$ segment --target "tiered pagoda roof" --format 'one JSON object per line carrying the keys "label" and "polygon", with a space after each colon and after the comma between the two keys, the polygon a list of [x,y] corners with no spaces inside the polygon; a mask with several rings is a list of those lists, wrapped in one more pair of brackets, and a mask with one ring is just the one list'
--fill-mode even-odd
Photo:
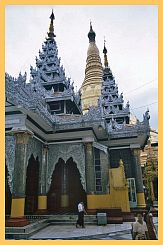
{"label": "tiered pagoda roof", "polygon": [[[49,131],[56,132],[56,130],[68,130],[72,129],[79,130],[85,128],[93,128],[97,135],[102,138],[105,137],[119,138],[134,136],[140,134],[146,135],[150,129],[149,124],[149,110],[146,111],[142,122],[137,121],[134,125],[129,125],[129,116],[130,114],[129,103],[124,107],[123,95],[118,93],[118,87],[116,84],[110,68],[108,64],[106,47],[104,45],[104,61],[103,78],[101,91],[101,95],[97,106],[91,106],[88,111],[88,112],[82,115],[80,107],[80,94],[75,95],[73,84],[68,77],[66,78],[64,69],[60,64],[60,58],[58,58],[58,52],[55,38],[53,22],[54,18],[53,12],[50,17],[51,21],[48,36],[42,46],[42,51],[39,51],[39,56],[36,60],[36,68],[31,67],[31,75],[30,82],[26,83],[26,73],[23,75],[19,74],[18,78],[14,78],[7,74],[6,75],[6,101],[14,106],[23,113],[27,115],[27,119],[33,120],[32,118],[44,128]],[[92,30],[89,34],[90,43],[94,42],[95,34]],[[58,106],[60,110],[58,113],[57,108]],[[11,113],[11,109],[10,111],[6,113]]]}
{"label": "tiered pagoda roof", "polygon": [[107,50],[105,46],[105,41],[104,43],[104,47],[103,51],[104,55],[104,61],[103,78],[101,90],[101,95],[99,99],[99,106],[101,109],[102,114],[103,118],[105,118],[108,123],[110,123],[114,121],[118,124],[129,124],[129,118],[130,114],[129,101],[124,108],[124,104],[123,93],[119,94],[118,90],[118,86],[115,82],[115,79],[110,68],[108,64],[107,54]]}
{"label": "tiered pagoda roof", "polygon": [[[36,84],[39,83],[45,88],[47,92],[45,96],[46,96],[46,101],[49,105],[52,114],[56,113],[61,114],[70,114],[72,113],[77,114],[81,114],[79,94],[75,95],[73,83],[70,79],[65,76],[65,71],[63,67],[60,63],[61,59],[58,56],[58,52],[57,45],[55,39],[56,35],[54,33],[54,27],[53,23],[54,19],[53,11],[50,17],[51,20],[49,29],[48,36],[42,45],[42,51],[39,50],[39,57],[36,57],[36,68],[30,67],[31,74],[31,78],[30,82],[36,90]],[[67,105],[69,108],[63,111],[59,109],[63,106],[56,101],[63,101],[67,100]]]}

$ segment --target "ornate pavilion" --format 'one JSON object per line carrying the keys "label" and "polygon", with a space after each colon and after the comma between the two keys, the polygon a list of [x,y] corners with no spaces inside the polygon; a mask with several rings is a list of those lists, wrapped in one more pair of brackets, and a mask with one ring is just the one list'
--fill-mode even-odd
{"label": "ornate pavilion", "polygon": [[145,203],[142,174],[140,160],[140,151],[144,148],[149,136],[149,110],[144,113],[142,122],[138,121],[134,124],[130,124],[130,107],[129,102],[124,106],[123,94],[119,93],[117,84],[108,63],[106,47],[104,43],[104,65],[103,67],[95,39],[96,35],[91,24],[88,35],[89,43],[84,80],[80,90],[76,94],[71,79],[65,76],[65,71],[58,56],[58,52],[54,30],[54,16],[53,11],[50,17],[50,25],[48,34],[36,59],[36,67],[30,67],[30,81],[26,79],[26,73],[15,78],[6,73],[5,79],[6,85],[6,143],[6,215],[9,215],[7,226],[22,226],[28,223],[24,215],[29,214],[51,214],[74,211],[79,201],[84,201],[88,214],[101,210],[114,209],[118,208],[125,212],[130,212],[130,208],[145,208]]}

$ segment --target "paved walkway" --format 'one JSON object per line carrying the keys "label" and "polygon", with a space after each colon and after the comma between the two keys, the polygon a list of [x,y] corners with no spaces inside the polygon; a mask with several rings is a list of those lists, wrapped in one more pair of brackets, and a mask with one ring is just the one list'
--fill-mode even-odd
{"label": "paved walkway", "polygon": [[[105,226],[87,225],[86,228],[76,228],[75,226],[67,225],[68,226],[62,225],[51,225],[39,231],[35,234],[30,237],[29,240],[130,240],[132,239],[131,234],[131,222],[126,222],[122,224],[108,224]],[[154,222],[157,229],[157,218],[154,218]]]}
{"label": "paved walkway", "polygon": [[131,229],[131,225],[130,223],[126,223],[122,225],[116,224],[118,225],[112,224],[108,224],[107,226],[103,226],[89,225],[85,227],[87,228],[77,228],[74,226],[69,225],[67,226],[61,225],[63,226],[55,225],[51,225],[43,229],[32,236],[28,239],[69,239],[84,238],[88,238],[88,239],[93,236],[98,236],[109,235],[109,233],[111,233],[124,230],[129,230]]}

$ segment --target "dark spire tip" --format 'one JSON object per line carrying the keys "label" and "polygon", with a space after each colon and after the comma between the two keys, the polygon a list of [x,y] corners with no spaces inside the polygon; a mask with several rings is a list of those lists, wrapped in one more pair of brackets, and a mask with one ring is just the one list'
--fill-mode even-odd
{"label": "dark spire tip", "polygon": [[53,8],[52,10],[52,14],[51,12],[50,19],[52,20],[56,19],[55,18],[53,11]]}
{"label": "dark spire tip", "polygon": [[104,46],[103,53],[106,54],[107,54],[107,50],[105,45],[106,41],[104,36]]}

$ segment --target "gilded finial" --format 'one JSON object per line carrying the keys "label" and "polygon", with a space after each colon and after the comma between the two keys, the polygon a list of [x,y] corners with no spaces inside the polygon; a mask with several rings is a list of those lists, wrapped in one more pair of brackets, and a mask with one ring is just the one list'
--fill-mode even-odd
{"label": "gilded finial", "polygon": [[107,50],[105,45],[106,41],[104,36],[104,47],[103,51],[104,55],[104,64],[105,68],[108,67],[108,63],[107,54]]}
{"label": "gilded finial", "polygon": [[123,161],[124,160],[120,159],[119,164],[120,166],[124,166]]}
{"label": "gilded finial", "polygon": [[90,30],[88,34],[89,42],[95,42],[95,37],[96,35],[94,31],[93,30],[92,26],[92,22],[90,19]]}
{"label": "gilded finial", "polygon": [[53,11],[52,9],[52,12],[50,16],[51,22],[50,23],[48,35],[49,38],[53,38],[57,36],[54,34],[54,28],[53,21],[55,18]]}

